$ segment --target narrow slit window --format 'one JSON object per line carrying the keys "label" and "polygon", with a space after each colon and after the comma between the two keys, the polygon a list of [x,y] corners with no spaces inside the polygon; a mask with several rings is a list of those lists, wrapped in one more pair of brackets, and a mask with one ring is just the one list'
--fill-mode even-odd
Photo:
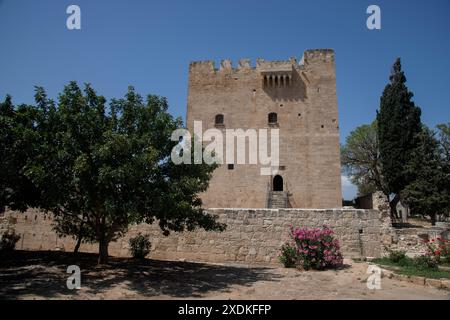
{"label": "narrow slit window", "polygon": [[224,116],[223,114],[219,114],[215,116],[215,124],[218,125],[223,125],[224,123]]}
{"label": "narrow slit window", "polygon": [[277,113],[269,113],[268,118],[268,123],[271,124],[276,124],[277,122]]}

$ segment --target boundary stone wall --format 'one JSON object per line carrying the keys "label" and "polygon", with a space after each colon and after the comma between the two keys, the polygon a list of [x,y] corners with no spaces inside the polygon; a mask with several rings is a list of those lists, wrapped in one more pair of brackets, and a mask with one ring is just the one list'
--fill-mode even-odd
{"label": "boundary stone wall", "polygon": [[[287,239],[290,226],[299,227],[320,227],[325,225],[333,229],[340,242],[344,258],[378,257],[382,254],[383,230],[383,217],[378,210],[348,209],[228,209],[207,209],[212,214],[217,215],[220,221],[228,224],[225,232],[207,232],[203,230],[198,230],[193,232],[173,233],[167,237],[163,236],[157,224],[150,225],[144,224],[132,226],[124,237],[110,244],[109,253],[113,256],[129,256],[129,249],[128,240],[139,232],[150,234],[152,246],[150,257],[156,259],[200,261],[205,262],[224,262],[274,265],[278,263],[279,249]],[[35,210],[29,210],[24,213],[7,211],[2,218],[3,224],[8,223],[21,237],[15,249],[32,250],[55,250],[72,251],[76,242],[71,238],[59,238],[52,229],[52,216]],[[80,251],[87,252],[99,252],[96,244],[82,244]]]}

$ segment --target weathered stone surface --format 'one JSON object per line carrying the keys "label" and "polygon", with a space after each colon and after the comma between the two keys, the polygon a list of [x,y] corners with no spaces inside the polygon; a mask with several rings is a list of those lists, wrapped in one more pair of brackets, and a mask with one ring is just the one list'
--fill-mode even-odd
{"label": "weathered stone surface", "polygon": [[[173,233],[167,237],[163,236],[157,224],[150,225],[144,224],[132,226],[124,237],[110,244],[110,254],[118,256],[129,256],[128,239],[140,232],[150,234],[152,245],[151,257],[155,258],[177,260],[182,259],[212,262],[238,262],[272,264],[276,264],[280,247],[288,238],[289,226],[302,227],[322,227],[325,223],[335,231],[337,237],[340,241],[345,258],[377,257],[381,255],[381,235],[380,228],[382,223],[378,210],[349,210],[279,209],[209,209],[210,214],[218,215],[220,221],[227,223],[227,230],[221,233],[217,232],[206,232],[201,230],[179,234]],[[34,210],[30,210],[24,213],[20,213],[8,211],[3,218],[13,222],[12,226],[22,236],[17,245],[17,249],[38,250],[62,250],[69,251],[73,250],[74,242],[71,238],[59,238],[52,230],[52,220],[49,216]],[[98,252],[96,245],[83,244],[81,250],[87,252]],[[276,229],[275,224],[282,225]],[[244,223],[251,220],[250,224]]]}
{"label": "weathered stone surface", "polygon": [[426,285],[438,288],[442,288],[443,287],[442,285],[442,281],[438,279],[426,279],[425,284],[426,282]]}
{"label": "weathered stone surface", "polygon": [[441,280],[441,288],[443,289],[450,290],[450,280]]}
{"label": "weathered stone surface", "polygon": [[[214,128],[223,132],[228,129],[279,129],[280,145],[280,167],[277,174],[283,177],[283,190],[288,197],[287,206],[293,208],[340,208],[342,204],[338,110],[337,106],[334,52],[328,49],[321,50],[306,50],[299,64],[295,58],[284,61],[265,61],[259,58],[254,68],[248,60],[241,60],[235,69],[230,60],[222,60],[219,70],[215,68],[213,61],[192,62],[189,69],[188,102],[186,123],[189,130],[193,131],[194,121],[202,121],[203,131]],[[260,169],[265,166],[259,164],[249,164],[248,150],[245,164],[237,164],[237,149],[235,142],[234,169],[229,170],[226,164],[220,166],[214,173],[207,192],[201,195],[206,208],[250,208],[285,207],[284,203],[269,204],[269,192],[272,188],[273,176],[261,175]],[[273,124],[268,123],[268,113],[277,113],[277,121]],[[223,115],[224,123],[219,125],[215,123],[216,115]]]}
{"label": "weathered stone surface", "polygon": [[425,282],[426,278],[417,276],[413,276],[409,277],[409,282],[420,285],[425,285]]}

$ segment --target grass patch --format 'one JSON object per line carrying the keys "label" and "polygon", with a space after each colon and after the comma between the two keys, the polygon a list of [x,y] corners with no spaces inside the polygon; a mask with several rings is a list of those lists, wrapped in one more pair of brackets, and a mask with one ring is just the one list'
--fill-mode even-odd
{"label": "grass patch", "polygon": [[393,262],[390,258],[386,257],[381,257],[383,258],[377,258],[372,260],[373,263],[382,265],[387,266],[391,266],[398,267],[402,266],[407,265],[407,264],[412,265],[412,259],[409,258],[405,258],[401,263],[399,262]]}
{"label": "grass patch", "polygon": [[372,262],[383,266],[387,269],[399,274],[410,276],[417,276],[435,279],[450,279],[450,271],[437,268],[427,268],[422,266],[418,266],[412,258],[407,257],[403,258],[396,262],[394,262],[388,257],[374,259]]}
{"label": "grass patch", "polygon": [[450,279],[450,273],[449,271],[430,269],[420,269],[412,267],[403,267],[398,270],[395,271],[396,273],[405,275],[410,276],[418,276],[427,278],[438,279]]}

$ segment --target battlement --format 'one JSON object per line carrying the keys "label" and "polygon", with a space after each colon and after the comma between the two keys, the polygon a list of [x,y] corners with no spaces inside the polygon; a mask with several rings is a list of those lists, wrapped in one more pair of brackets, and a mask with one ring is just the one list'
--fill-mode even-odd
{"label": "battlement", "polygon": [[[195,121],[201,121],[203,131],[211,129],[225,133],[229,130],[243,129],[243,135],[236,132],[237,138],[224,137],[222,143],[223,151],[228,151],[226,143],[234,140],[233,154],[223,152],[224,165],[218,167],[214,172],[208,190],[200,195],[206,208],[232,207],[237,208],[263,208],[270,207],[317,208],[340,207],[342,203],[338,112],[336,90],[336,76],[333,50],[327,49],[305,50],[300,61],[295,57],[285,60],[243,59],[232,61],[227,59],[215,64],[214,61],[191,62],[188,84],[188,96],[186,126],[194,133]],[[262,144],[253,149],[251,141],[254,141],[252,130],[269,129],[272,140],[272,130],[277,130],[279,136],[278,153],[270,153],[279,156],[278,168],[265,166],[260,162],[251,160],[254,155],[260,155]],[[270,170],[270,176],[260,174],[262,168]],[[229,159],[237,165],[227,166]],[[244,141],[245,149],[237,146]],[[269,147],[275,146],[271,139]],[[220,148],[220,141],[216,146]]]}
{"label": "battlement", "polygon": [[312,61],[330,62],[334,62],[334,50],[330,49],[308,49],[310,50],[306,50],[300,62],[300,64],[304,65],[307,64]]}
{"label": "battlement", "polygon": [[262,72],[260,73],[277,72],[290,72],[294,68],[304,66],[311,62],[316,61],[328,63],[334,61],[334,51],[331,49],[310,49],[305,51],[299,63],[297,61],[296,57],[292,57],[288,60],[281,60],[267,61],[260,58],[256,59],[256,63],[253,67],[250,59],[240,59],[238,62],[236,67],[233,67],[233,63],[230,59],[225,59],[221,61],[219,68],[216,68],[215,61],[211,60],[203,61],[195,61],[190,63],[190,72],[203,73],[228,72],[238,72],[244,70],[254,70]]}

